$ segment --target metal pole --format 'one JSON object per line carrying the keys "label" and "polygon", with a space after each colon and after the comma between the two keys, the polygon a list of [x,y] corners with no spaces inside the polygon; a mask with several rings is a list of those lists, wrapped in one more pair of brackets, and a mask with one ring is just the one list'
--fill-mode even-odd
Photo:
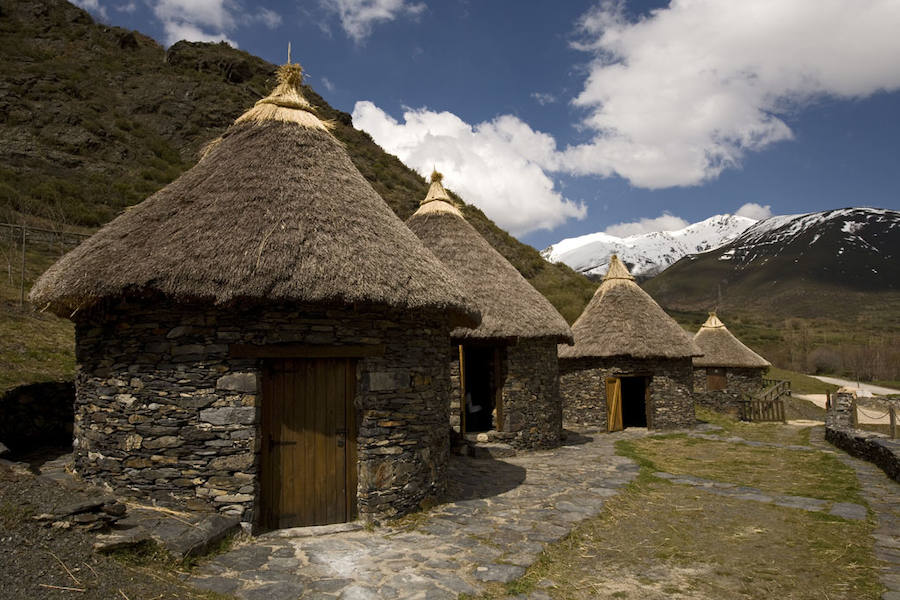
{"label": "metal pole", "polygon": [[22,246],[21,263],[20,296],[20,308],[24,310],[25,284],[26,254],[26,230],[24,225],[22,225]]}

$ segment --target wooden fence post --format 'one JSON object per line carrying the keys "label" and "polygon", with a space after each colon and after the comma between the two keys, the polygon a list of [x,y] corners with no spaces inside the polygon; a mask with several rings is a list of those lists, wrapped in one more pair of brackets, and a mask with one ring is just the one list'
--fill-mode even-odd
{"label": "wooden fence post", "polygon": [[853,429],[858,429],[858,413],[857,400],[855,396],[851,402],[851,425]]}
{"label": "wooden fence post", "polygon": [[896,439],[897,435],[897,409],[892,403],[889,407],[890,429],[890,435],[891,439]]}
{"label": "wooden fence post", "polygon": [[22,228],[22,244],[21,267],[20,292],[20,308],[24,310],[25,284],[26,254],[26,229],[23,223]]}

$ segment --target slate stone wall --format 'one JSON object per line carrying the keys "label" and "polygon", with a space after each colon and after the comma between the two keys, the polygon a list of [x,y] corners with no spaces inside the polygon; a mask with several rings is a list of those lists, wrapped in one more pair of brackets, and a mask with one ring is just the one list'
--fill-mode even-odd
{"label": "slate stone wall", "polygon": [[752,396],[763,390],[765,386],[763,380],[766,368],[726,368],[726,389],[714,391],[707,390],[707,369],[703,367],[693,368],[693,386],[695,403],[717,411],[736,413],[738,409],[738,402],[744,394]]}
{"label": "slate stone wall", "polygon": [[73,411],[75,392],[73,382],[43,382],[16,387],[4,393],[0,399],[0,439],[15,455],[45,446],[65,446],[72,443],[73,429]]}
{"label": "slate stone wall", "polygon": [[507,366],[503,389],[503,431],[515,435],[507,441],[515,447],[524,449],[551,448],[559,446],[562,427],[562,410],[559,392],[559,378],[557,352],[557,345],[554,341],[538,340],[525,340],[506,348]]}
{"label": "slate stone wall", "polygon": [[361,518],[373,519],[400,515],[418,508],[423,499],[443,493],[449,448],[447,432],[449,327],[442,317],[403,319],[384,311],[317,307],[226,310],[158,305],[123,304],[82,317],[76,328],[77,394],[75,409],[75,467],[84,479],[109,485],[120,492],[196,508],[211,507],[253,523],[259,498],[260,394],[261,359],[235,358],[228,353],[231,344],[384,345],[384,354],[358,359],[355,405],[358,423],[358,505]]}
{"label": "slate stone wall", "polygon": [[[518,449],[552,448],[559,445],[562,427],[562,415],[559,394],[557,343],[544,340],[522,340],[517,343],[501,346],[501,369],[503,408],[503,429],[486,433],[491,440],[507,443]],[[449,397],[450,426],[459,432],[460,420],[460,375],[458,345],[453,345],[450,372],[451,387]]]}
{"label": "slate stone wall", "polygon": [[691,427],[695,424],[692,363],[690,358],[676,359],[642,359],[616,357],[612,358],[589,358],[563,359],[559,360],[560,382],[564,424],[595,426],[605,430],[608,426],[605,380],[609,377],[650,376],[649,427],[655,429]]}

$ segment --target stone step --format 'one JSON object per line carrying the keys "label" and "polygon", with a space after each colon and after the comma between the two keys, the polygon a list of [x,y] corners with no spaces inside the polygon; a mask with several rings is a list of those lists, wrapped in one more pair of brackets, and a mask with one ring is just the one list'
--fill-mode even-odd
{"label": "stone step", "polygon": [[468,455],[474,458],[503,458],[516,456],[516,450],[511,446],[507,444],[494,442],[468,442]]}

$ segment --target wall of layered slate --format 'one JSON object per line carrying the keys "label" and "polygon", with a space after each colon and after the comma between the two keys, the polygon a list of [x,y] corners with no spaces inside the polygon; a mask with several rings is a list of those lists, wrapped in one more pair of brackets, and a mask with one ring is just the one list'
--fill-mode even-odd
{"label": "wall of layered slate", "polygon": [[738,409],[738,402],[744,394],[753,396],[763,390],[765,386],[763,380],[766,369],[754,368],[726,368],[726,390],[707,391],[707,369],[703,367],[693,368],[694,380],[693,387],[695,403],[720,412],[729,412],[736,413]]}
{"label": "wall of layered slate", "polygon": [[609,377],[650,376],[649,426],[654,429],[691,427],[695,424],[692,363],[690,358],[676,359],[638,359],[627,357],[593,358],[559,359],[560,383],[564,424],[595,426],[605,430],[608,426],[605,380]]}
{"label": "wall of layered slate", "polygon": [[538,340],[525,340],[507,347],[507,371],[502,392],[503,398],[503,431],[513,435],[507,442],[515,447],[525,449],[550,448],[559,446],[562,427],[562,410],[559,392],[559,378],[557,352],[557,345],[554,341]]}
{"label": "wall of layered slate", "polygon": [[890,477],[900,483],[900,440],[892,439],[880,433],[855,429],[852,424],[852,413],[855,397],[855,392],[841,390],[831,395],[832,406],[826,414],[826,426],[825,437],[830,443],[856,457],[873,463],[880,468]]}
{"label": "wall of layered slate", "polygon": [[260,396],[261,359],[237,358],[229,354],[231,344],[384,345],[384,354],[357,360],[358,504],[361,518],[391,517],[416,509],[424,499],[443,492],[448,451],[448,325],[438,318],[401,319],[385,311],[319,307],[263,308],[229,311],[208,308],[124,303],[81,317],[76,330],[77,372],[75,414],[75,466],[80,475],[88,481],[107,484],[121,494],[147,497],[192,508],[213,508],[253,523],[259,498]]}

